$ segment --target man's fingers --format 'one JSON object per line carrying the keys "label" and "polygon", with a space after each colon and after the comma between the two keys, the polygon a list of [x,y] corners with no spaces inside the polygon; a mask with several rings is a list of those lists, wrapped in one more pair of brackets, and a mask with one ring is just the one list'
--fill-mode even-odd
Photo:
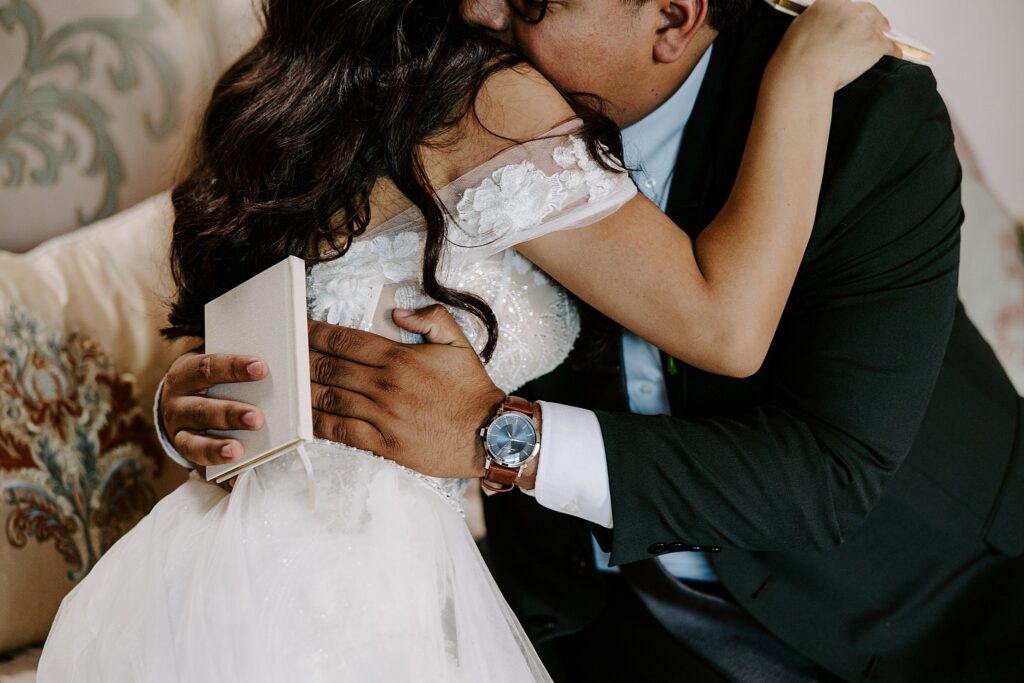
{"label": "man's fingers", "polygon": [[427,342],[432,343],[466,347],[470,346],[461,329],[448,311],[441,305],[435,304],[416,311],[410,311],[406,309],[395,309],[393,313],[393,320],[400,327],[414,333],[424,335]]}
{"label": "man's fingers", "polygon": [[362,420],[341,417],[314,408],[313,413],[313,424],[315,436],[375,453],[388,458],[384,444],[384,440],[380,432],[370,424]]}
{"label": "man's fingers", "polygon": [[372,333],[308,319],[307,324],[310,349],[366,365],[379,366],[383,355],[393,347],[401,345],[386,338]]}
{"label": "man's fingers", "polygon": [[375,424],[381,410],[376,403],[362,394],[350,390],[328,385],[312,382],[312,407],[317,410],[342,417],[354,418]]}
{"label": "man's fingers", "polygon": [[244,450],[242,444],[236,440],[213,437],[205,434],[188,430],[180,430],[172,437],[172,443],[177,451],[187,460],[196,465],[207,466],[238,462],[243,455]]}
{"label": "man's fingers", "polygon": [[167,403],[163,411],[165,424],[172,430],[185,429],[200,432],[210,429],[231,430],[238,429],[257,430],[263,427],[264,417],[260,408],[244,403],[199,395],[178,397]]}
{"label": "man's fingers", "polygon": [[268,373],[266,363],[257,357],[226,354],[187,354],[179,359],[168,371],[165,381],[165,388],[168,393],[182,395],[199,393],[217,384],[260,380]]}
{"label": "man's fingers", "polygon": [[311,349],[309,354],[310,360],[310,380],[314,383],[342,388],[369,396],[372,392],[376,383],[377,368],[319,352]]}

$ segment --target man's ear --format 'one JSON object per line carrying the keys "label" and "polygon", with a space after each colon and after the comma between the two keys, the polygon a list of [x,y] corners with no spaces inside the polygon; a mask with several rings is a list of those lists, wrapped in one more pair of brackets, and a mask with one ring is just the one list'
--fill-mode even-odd
{"label": "man's ear", "polygon": [[688,46],[706,22],[708,7],[708,0],[655,0],[659,11],[660,26],[657,30],[652,55],[657,63],[673,63],[683,56]]}

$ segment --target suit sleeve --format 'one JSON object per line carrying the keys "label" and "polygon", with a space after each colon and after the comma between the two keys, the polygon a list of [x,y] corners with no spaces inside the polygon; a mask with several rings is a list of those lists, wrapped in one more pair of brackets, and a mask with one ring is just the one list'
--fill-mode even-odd
{"label": "suit sleeve", "polygon": [[648,558],[650,544],[675,541],[704,546],[729,546],[755,551],[823,549],[842,542],[867,516],[910,449],[927,408],[942,363],[956,308],[960,226],[963,220],[959,191],[961,175],[946,111],[927,69],[898,67],[852,106],[853,114],[836,116],[816,230],[765,367],[761,402],[720,416],[684,418],[597,412],[606,448],[614,524],[611,534],[612,565]]}

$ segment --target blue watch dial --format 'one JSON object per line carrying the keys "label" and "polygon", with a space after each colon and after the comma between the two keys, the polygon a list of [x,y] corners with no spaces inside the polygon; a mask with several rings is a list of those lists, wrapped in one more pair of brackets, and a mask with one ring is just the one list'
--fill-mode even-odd
{"label": "blue watch dial", "polygon": [[507,467],[517,467],[525,462],[534,452],[538,441],[535,427],[530,419],[519,413],[509,412],[496,417],[489,425],[486,432],[486,440],[487,448],[492,457],[500,464]]}

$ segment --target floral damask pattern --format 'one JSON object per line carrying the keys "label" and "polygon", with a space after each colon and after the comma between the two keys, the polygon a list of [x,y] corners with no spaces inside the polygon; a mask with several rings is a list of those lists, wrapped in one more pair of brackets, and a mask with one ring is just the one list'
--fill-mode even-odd
{"label": "floral damask pattern", "polygon": [[44,330],[39,321],[23,308],[12,306],[0,316],[0,497],[12,508],[6,520],[6,538],[14,548],[24,548],[31,538],[41,543],[51,540],[69,568],[67,577],[76,582],[85,576],[102,554],[152,508],[157,497],[149,482],[161,474],[162,462],[153,432],[136,400],[133,376],[116,372],[106,354],[89,338],[74,332],[65,335]]}
{"label": "floral damask pattern", "polygon": [[[78,220],[81,226],[111,215],[118,209],[120,188],[125,177],[122,159],[109,130],[111,115],[89,91],[98,71],[105,74],[116,93],[127,93],[138,87],[145,65],[158,79],[163,102],[157,116],[146,114],[146,131],[153,139],[163,139],[178,127],[176,100],[178,76],[168,56],[153,42],[151,35],[163,21],[148,0],[139,0],[139,11],[131,18],[105,17],[84,18],[48,31],[38,10],[30,0],[0,1],[0,26],[6,34],[20,28],[28,39],[22,70],[0,90],[0,183],[7,187],[18,187],[28,182],[41,186],[55,184],[62,167],[77,160],[82,148],[92,147],[92,155],[83,171],[86,176],[103,178],[103,195],[93,209],[78,208]],[[103,69],[96,56],[99,42],[109,43],[119,60]],[[92,142],[81,139],[83,128]],[[69,85],[66,76],[70,73],[74,79]]]}

